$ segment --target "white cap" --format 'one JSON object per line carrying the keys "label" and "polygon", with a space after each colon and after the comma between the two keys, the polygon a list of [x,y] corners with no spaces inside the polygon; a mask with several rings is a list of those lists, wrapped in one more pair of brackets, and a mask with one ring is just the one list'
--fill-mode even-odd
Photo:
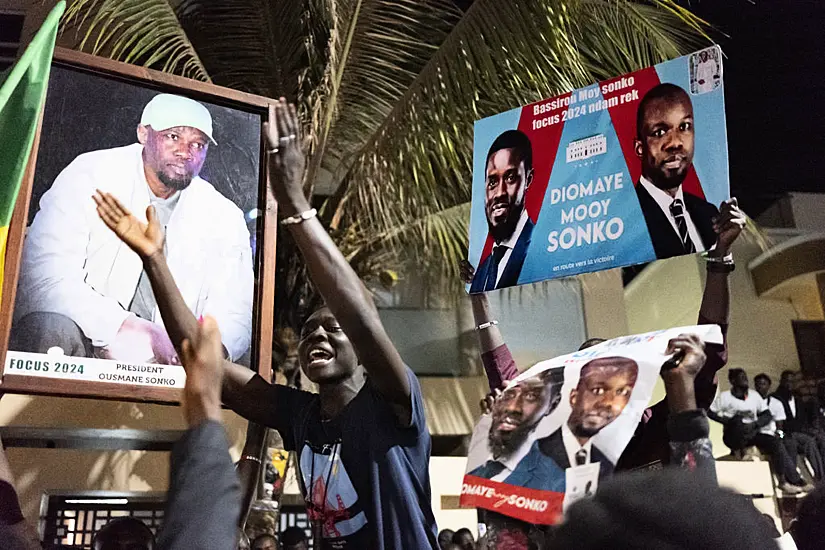
{"label": "white cap", "polygon": [[201,130],[216,146],[217,144],[212,135],[213,128],[211,115],[203,105],[189,98],[170,94],[159,94],[152,98],[143,110],[140,125],[151,126],[153,130],[160,131],[179,126],[187,126]]}

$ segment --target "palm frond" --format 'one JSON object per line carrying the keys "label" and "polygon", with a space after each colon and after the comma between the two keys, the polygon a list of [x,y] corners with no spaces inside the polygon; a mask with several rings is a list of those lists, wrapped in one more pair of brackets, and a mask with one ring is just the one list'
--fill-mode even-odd
{"label": "palm frond", "polygon": [[[339,231],[354,223],[379,236],[470,201],[473,121],[496,113],[675,57],[709,42],[703,22],[670,0],[531,0],[520,2],[502,2],[495,0],[477,0],[357,154],[351,156],[339,190],[326,206],[325,217]],[[467,236],[443,246],[426,242],[434,235],[415,231],[400,234],[387,243],[400,254],[418,256],[435,253],[431,264],[449,270],[459,258],[454,251],[465,249]],[[459,238],[449,232],[436,238]]]}
{"label": "palm frond", "polygon": [[298,97],[300,74],[306,62],[305,58],[309,2],[302,0],[281,1],[277,0],[222,0],[218,2],[203,0],[183,0],[176,11],[183,25],[214,81],[221,85],[269,97],[284,96],[294,100]]}
{"label": "palm frond", "polygon": [[333,174],[337,172],[341,161],[355,153],[388,115],[459,19],[460,13],[451,0],[328,0],[327,9],[331,24],[329,57],[325,79],[318,92],[311,133],[316,137],[316,146],[309,165],[306,182],[311,189],[322,169]]}
{"label": "palm frond", "polygon": [[61,31],[75,30],[82,38],[77,49],[125,62],[144,66],[202,81],[210,81],[210,77],[197,53],[182,27],[173,9],[167,0],[69,0],[62,20]]}

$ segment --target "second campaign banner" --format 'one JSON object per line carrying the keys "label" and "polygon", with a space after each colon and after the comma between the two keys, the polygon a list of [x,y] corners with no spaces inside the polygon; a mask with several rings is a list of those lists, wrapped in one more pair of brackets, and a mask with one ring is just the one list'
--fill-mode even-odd
{"label": "second campaign banner", "polygon": [[719,204],[730,196],[722,73],[721,51],[717,46],[475,122],[473,188],[470,228],[469,260],[477,269],[469,291],[474,293],[594,271],[649,262],[653,260],[708,250],[717,242],[713,222]]}

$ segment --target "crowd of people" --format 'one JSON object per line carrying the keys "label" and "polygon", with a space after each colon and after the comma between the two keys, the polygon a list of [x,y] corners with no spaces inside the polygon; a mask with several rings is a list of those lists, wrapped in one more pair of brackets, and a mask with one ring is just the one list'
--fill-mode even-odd
{"label": "crowd of people", "polygon": [[[469,529],[438,532],[432,508],[429,472],[431,441],[418,380],[390,340],[368,291],[318,220],[303,192],[304,156],[296,108],[282,100],[271,106],[266,130],[271,177],[282,220],[300,250],[314,285],[326,303],[305,319],[298,346],[300,364],[307,377],[319,387],[317,394],[270,383],[249,369],[231,362],[215,319],[195,317],[178,290],[164,256],[164,236],[152,206],[144,224],[112,195],[101,191],[94,197],[101,220],[140,257],[169,338],[187,373],[183,410],[189,429],[173,450],[165,519],[157,538],[130,519],[116,520],[96,534],[94,550],[117,548],[197,548],[227,550],[237,548],[239,519],[244,515],[239,477],[232,465],[220,417],[222,403],[251,422],[280,431],[286,450],[296,452],[300,486],[312,528],[314,549],[435,550],[489,548],[693,548],[746,549],[777,548],[772,533],[749,500],[717,486],[707,416],[725,424],[725,441],[734,451],[753,444],[769,453],[781,490],[791,493],[810,490],[790,531],[798,549],[816,548],[825,537],[825,492],[806,485],[795,468],[797,454],[810,461],[815,479],[821,479],[825,439],[821,409],[808,411],[793,394],[795,373],[784,373],[774,394],[769,394],[770,378],[759,376],[753,393],[744,372],[730,369],[731,390],[716,396],[718,372],[727,362],[727,344],[706,344],[690,333],[672,339],[666,351],[679,359],[662,366],[666,398],[647,409],[632,439],[594,495],[571,506],[559,526],[535,526],[489,511],[478,511],[485,530],[477,542]],[[494,412],[490,440],[495,451],[496,475],[518,475],[507,454],[558,404],[551,397],[514,389],[506,384],[519,372],[483,293],[471,296],[483,364],[489,380],[491,397],[482,404],[490,410],[502,402],[505,413]],[[729,313],[728,277],[734,266],[729,251],[744,226],[744,216],[733,198],[723,203],[713,227],[717,240],[708,253],[707,275],[698,324],[717,324],[726,335]],[[0,460],[0,527],[4,548],[37,548],[36,534],[23,519],[8,466]],[[253,549],[307,548],[310,542],[299,528],[260,537],[250,543]],[[602,408],[609,419],[613,404],[594,396],[589,407]],[[462,265],[465,282],[473,281],[473,267]],[[582,389],[599,369],[582,374]],[[569,429],[582,431],[576,418],[574,409]],[[582,350],[602,341],[593,338],[581,344]],[[260,457],[261,448],[250,448],[244,453]]]}

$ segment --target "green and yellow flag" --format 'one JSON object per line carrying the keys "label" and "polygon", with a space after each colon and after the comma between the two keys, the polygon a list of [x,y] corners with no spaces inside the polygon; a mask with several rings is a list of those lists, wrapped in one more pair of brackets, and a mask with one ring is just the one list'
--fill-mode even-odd
{"label": "green and yellow flag", "polygon": [[52,11],[22,56],[8,72],[0,76],[0,300],[2,300],[2,286],[8,228],[19,190],[32,148],[40,113],[44,102],[59,22],[65,8],[65,1],[61,1]]}

